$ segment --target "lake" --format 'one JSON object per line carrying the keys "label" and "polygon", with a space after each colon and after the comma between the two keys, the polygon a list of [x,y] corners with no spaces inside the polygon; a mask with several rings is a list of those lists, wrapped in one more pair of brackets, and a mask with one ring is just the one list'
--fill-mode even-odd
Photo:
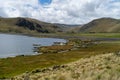
{"label": "lake", "polygon": [[14,35],[4,34],[0,34],[0,58],[13,57],[19,55],[34,55],[35,53],[33,51],[33,44],[41,44],[43,46],[48,46],[53,44],[53,42],[65,42],[67,41],[63,39],[53,38],[39,38],[26,36],[18,35]]}

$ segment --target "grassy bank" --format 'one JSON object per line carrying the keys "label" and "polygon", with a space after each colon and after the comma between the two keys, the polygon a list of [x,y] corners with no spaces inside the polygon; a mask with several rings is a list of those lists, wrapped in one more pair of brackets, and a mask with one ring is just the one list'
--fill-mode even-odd
{"label": "grassy bank", "polygon": [[67,52],[61,53],[56,53],[44,54],[40,55],[28,56],[20,56],[12,58],[0,59],[0,78],[6,78],[21,74],[27,71],[31,71],[36,69],[39,68],[43,68],[55,65],[58,65],[63,64],[77,60],[84,57],[88,57],[94,55],[105,53],[113,52],[118,51],[120,50],[120,44],[116,43],[106,43],[102,44],[99,44],[91,46],[87,48],[80,48],[80,49]]}
{"label": "grassy bank", "polygon": [[76,38],[74,37],[79,38],[83,37],[88,38],[120,38],[120,33],[38,33],[33,31],[33,32],[20,33],[12,32],[0,32],[1,33],[5,34],[9,34],[22,35],[30,36],[39,37],[52,37],[55,38],[53,37],[58,38],[69,38],[73,37]]}
{"label": "grassy bank", "polygon": [[44,72],[39,70],[40,71],[38,71],[34,73],[29,73],[28,75],[28,73],[20,75],[21,76],[14,77],[14,80],[25,80],[27,78],[31,80],[120,80],[120,55],[116,55],[115,53],[110,53],[106,54],[102,54],[94,56],[92,56],[88,58],[83,58],[77,61],[67,64],[64,65],[64,67],[60,67],[54,68],[51,69],[51,67],[46,69]]}
{"label": "grassy bank", "polygon": [[[67,33],[66,35],[65,33],[64,36],[68,36],[81,37],[87,37],[100,38],[120,38],[120,33]],[[62,36],[63,34],[59,34]]]}

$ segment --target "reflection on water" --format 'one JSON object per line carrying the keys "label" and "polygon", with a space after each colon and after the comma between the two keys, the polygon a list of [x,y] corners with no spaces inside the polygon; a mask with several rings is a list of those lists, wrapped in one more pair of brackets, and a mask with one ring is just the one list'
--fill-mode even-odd
{"label": "reflection on water", "polygon": [[42,46],[46,46],[51,45],[54,43],[52,42],[60,41],[61,42],[65,42],[65,40],[64,39],[50,38],[41,38],[31,37],[25,36],[15,35],[1,34],[0,35],[0,58],[13,56],[25,54],[23,55],[30,55],[34,54],[32,48],[33,50],[33,44],[41,44]]}

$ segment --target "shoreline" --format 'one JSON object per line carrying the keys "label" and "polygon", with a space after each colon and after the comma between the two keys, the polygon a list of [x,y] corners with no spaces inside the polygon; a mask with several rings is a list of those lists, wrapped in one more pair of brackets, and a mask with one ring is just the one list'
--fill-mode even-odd
{"label": "shoreline", "polygon": [[[46,33],[44,34],[44,33],[41,33],[38,35],[38,34],[33,34],[33,35],[32,34],[24,34],[24,33],[2,33],[1,31],[0,34],[6,34],[6,35],[18,35],[19,36],[35,37],[35,38],[58,38],[58,39],[64,39],[67,40],[71,38],[82,39],[84,40],[85,39],[85,40],[88,39],[88,40],[91,39],[91,40],[97,40],[97,41],[101,41],[102,42],[103,41],[103,42],[106,42],[107,41],[108,43],[112,41],[120,41],[120,38],[96,38],[96,37],[86,37],[86,36],[85,37],[82,37],[82,36],[68,36],[68,35],[67,36],[64,35],[64,36],[61,36],[61,35],[59,36],[58,34],[53,35],[52,33],[51,34],[46,34]],[[25,55],[26,54],[16,55],[16,56],[9,56],[9,57],[0,57],[0,59],[6,59],[6,58],[14,58],[18,56],[33,56],[33,55],[39,55],[39,53],[38,54],[34,53],[30,55]],[[110,41],[108,42],[108,41]]]}
{"label": "shoreline", "polygon": [[[28,37],[39,38],[54,38],[52,37],[39,37],[28,34],[24,34],[12,33],[0,33],[2,35],[9,35],[22,36]],[[23,54],[25,53],[18,55],[11,55],[7,57],[3,56],[0,57],[0,59],[1,59],[14,58],[20,56],[27,56],[40,55],[42,53],[37,53],[33,52],[32,54]],[[64,38],[60,38],[54,37],[57,39],[62,39]]]}
{"label": "shoreline", "polygon": [[64,34],[64,35],[59,35],[60,33],[58,34],[59,33],[37,33],[33,34],[25,33],[6,33],[0,32],[0,34],[16,35],[25,36],[31,37],[44,38],[52,38],[65,39],[67,40],[72,38],[76,39],[74,38],[84,40],[88,39],[91,40],[104,41],[120,41],[120,38],[113,38],[107,37],[109,38],[105,37],[101,37],[93,36],[95,37],[91,36],[72,36],[66,33],[64,33],[66,34],[62,33],[60,34]]}

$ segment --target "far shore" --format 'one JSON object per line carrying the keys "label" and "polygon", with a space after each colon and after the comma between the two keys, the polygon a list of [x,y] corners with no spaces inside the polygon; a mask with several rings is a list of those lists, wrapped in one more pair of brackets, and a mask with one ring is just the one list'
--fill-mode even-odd
{"label": "far shore", "polygon": [[[74,33],[74,35],[71,35],[67,33],[37,33],[33,34],[25,33],[12,33],[14,32],[10,33],[6,33],[0,32],[0,34],[6,34],[15,35],[19,35],[33,37],[46,38],[55,38],[68,39],[75,38],[83,40],[86,39],[94,40],[103,41],[120,41],[120,37],[113,37],[115,36],[111,37],[107,37],[101,36],[99,37],[95,35],[94,37],[91,33],[78,33],[81,34],[91,34],[91,36],[85,35],[79,35]],[[102,34],[103,36],[103,33],[96,33],[94,34]],[[105,34],[113,34],[111,33],[104,33]],[[116,32],[115,34],[117,34]],[[118,34],[119,34],[119,33],[118,32]]]}

